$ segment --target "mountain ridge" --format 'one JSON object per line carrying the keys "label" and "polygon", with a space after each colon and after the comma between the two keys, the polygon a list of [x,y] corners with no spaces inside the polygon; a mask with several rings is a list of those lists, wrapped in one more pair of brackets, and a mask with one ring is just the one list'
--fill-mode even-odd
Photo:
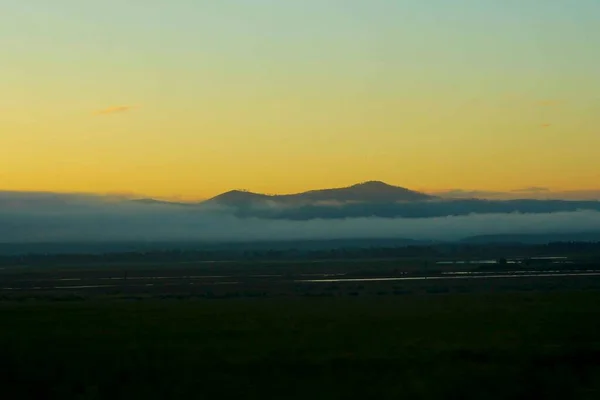
{"label": "mountain ridge", "polygon": [[432,200],[437,197],[402,187],[390,185],[381,181],[368,181],[345,187],[311,190],[293,194],[279,194],[271,195],[239,190],[234,190],[223,193],[205,201],[204,203],[234,206],[242,206],[251,205],[262,202],[272,202],[286,204],[301,204],[325,202],[342,203],[359,202],[412,202]]}

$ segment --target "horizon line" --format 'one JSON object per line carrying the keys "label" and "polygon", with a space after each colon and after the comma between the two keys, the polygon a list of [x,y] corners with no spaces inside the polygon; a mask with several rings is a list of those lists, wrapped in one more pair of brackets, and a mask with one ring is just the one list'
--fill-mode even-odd
{"label": "horizon line", "polygon": [[[399,188],[434,196],[448,196],[447,198],[455,198],[462,199],[469,198],[515,199],[543,199],[548,196],[552,196],[551,200],[559,200],[556,196],[564,195],[569,196],[584,196],[588,195],[597,196],[596,200],[600,200],[600,188],[594,189],[563,189],[541,188],[537,187],[502,190],[471,189],[455,188],[433,189],[410,189],[406,187],[389,184],[383,181],[369,180],[345,186],[330,187],[286,193],[270,193],[238,188],[224,191],[208,196],[155,195],[122,190],[116,190],[105,192],[70,191],[66,190],[4,189],[0,187],[0,194],[27,194],[50,195],[70,195],[88,197],[96,197],[117,198],[133,200],[150,200],[170,202],[191,203],[203,202],[227,193],[236,191],[272,197],[297,195],[313,191],[337,189],[343,189],[371,182],[382,183],[388,186]],[[590,198],[581,198],[580,200],[594,200]],[[573,198],[567,199],[563,200],[578,200]],[[530,191],[526,189],[537,189]]]}

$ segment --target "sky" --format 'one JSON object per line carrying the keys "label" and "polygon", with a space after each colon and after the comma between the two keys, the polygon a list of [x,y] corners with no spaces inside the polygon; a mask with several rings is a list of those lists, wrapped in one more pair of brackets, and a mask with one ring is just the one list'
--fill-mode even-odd
{"label": "sky", "polygon": [[287,0],[106,0],[99,2],[72,0],[0,1],[0,190],[109,193],[133,193],[165,198],[201,199],[235,188],[268,193],[292,193],[314,188],[337,187],[374,179],[418,190],[467,190],[506,191],[535,186],[559,191],[598,190],[600,179],[600,53],[599,0]]}

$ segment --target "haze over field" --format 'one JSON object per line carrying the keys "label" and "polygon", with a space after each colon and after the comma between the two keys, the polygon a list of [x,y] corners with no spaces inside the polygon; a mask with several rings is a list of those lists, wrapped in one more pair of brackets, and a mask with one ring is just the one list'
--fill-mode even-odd
{"label": "haze over field", "polygon": [[374,181],[347,188],[310,192],[292,197],[263,196],[244,192],[231,192],[202,203],[173,203],[134,199],[126,196],[16,192],[0,192],[0,242],[161,241],[240,241],[392,238],[401,239],[454,241],[474,236],[508,234],[600,234],[600,201],[539,201],[531,200],[509,201],[461,200],[437,198]]}

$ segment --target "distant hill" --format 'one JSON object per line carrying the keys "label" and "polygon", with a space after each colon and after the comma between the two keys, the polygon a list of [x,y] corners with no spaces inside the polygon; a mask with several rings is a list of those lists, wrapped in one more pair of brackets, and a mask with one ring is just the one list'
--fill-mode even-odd
{"label": "distant hill", "polygon": [[481,244],[500,244],[504,243],[511,244],[544,244],[554,242],[576,242],[580,243],[585,242],[590,242],[595,243],[600,242],[600,231],[595,232],[555,233],[550,232],[543,234],[510,234],[482,235],[474,236],[462,239],[460,242],[466,244],[472,244],[476,245]]}
{"label": "distant hill", "polygon": [[154,205],[171,205],[190,208],[208,206],[228,206],[232,214],[241,218],[250,218],[292,220],[365,218],[371,217],[388,218],[425,218],[455,216],[467,216],[473,214],[548,214],[560,212],[573,212],[583,210],[600,211],[600,201],[535,200],[531,199],[513,200],[459,199],[441,198],[377,181],[370,181],[342,188],[314,190],[296,194],[282,195],[270,195],[237,190],[227,192],[200,203],[174,203],[149,199],[133,200],[139,204]]}
{"label": "distant hill", "polygon": [[370,181],[342,188],[313,190],[296,194],[284,195],[268,195],[236,190],[227,192],[210,199],[205,203],[210,203],[238,207],[254,205],[266,202],[272,202],[282,204],[296,205],[322,203],[384,203],[425,201],[435,199],[433,196],[377,181]]}
{"label": "distant hill", "polygon": [[228,192],[221,194],[206,201],[202,204],[215,204],[236,207],[244,207],[263,203],[272,200],[276,200],[278,196],[273,196],[237,190],[233,190]]}
{"label": "distant hill", "polygon": [[26,243],[12,242],[8,243],[0,241],[0,256],[9,256],[31,254],[53,255],[62,254],[88,254],[143,253],[167,251],[186,252],[224,252],[230,255],[236,252],[242,252],[258,250],[325,250],[345,248],[383,248],[428,245],[433,244],[433,241],[414,240],[402,238],[392,238],[386,239],[370,238],[358,239],[288,240],[240,241],[204,241],[200,240],[180,241],[144,241],[70,242],[36,242]]}

